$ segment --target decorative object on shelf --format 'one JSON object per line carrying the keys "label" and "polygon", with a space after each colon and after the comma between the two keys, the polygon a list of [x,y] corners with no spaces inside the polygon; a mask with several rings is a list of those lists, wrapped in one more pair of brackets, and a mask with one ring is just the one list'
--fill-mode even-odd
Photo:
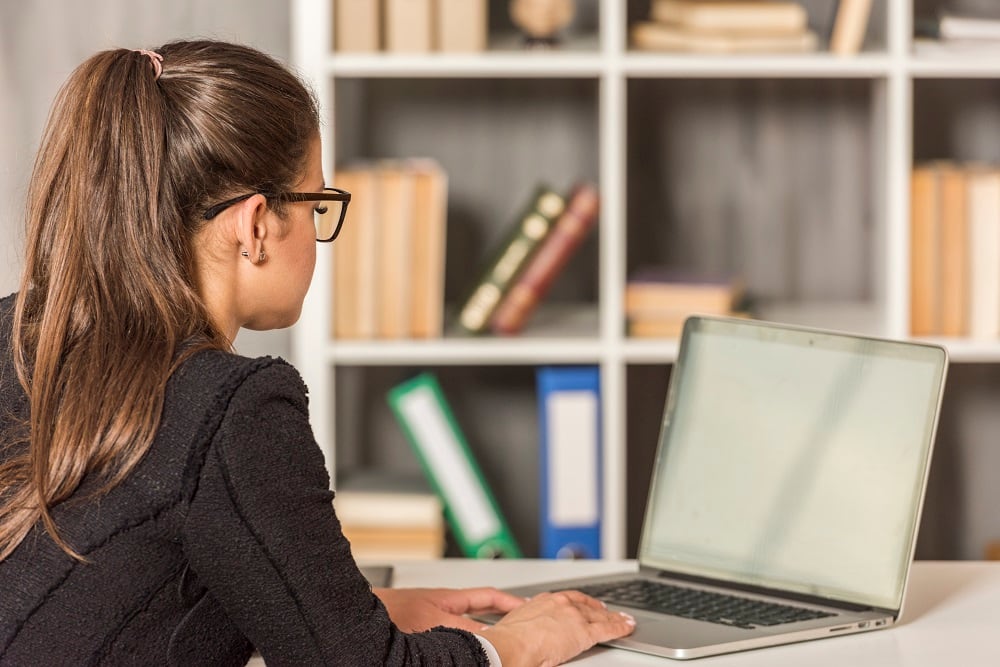
{"label": "decorative object on shelf", "polygon": [[569,24],[575,14],[575,0],[511,0],[509,7],[509,13],[512,20],[525,35],[527,47],[549,47],[557,45],[559,32]]}
{"label": "decorative object on shelf", "polygon": [[389,404],[419,459],[424,471],[444,505],[445,516],[464,555],[478,558],[521,557],[521,552],[512,534],[435,376],[430,373],[423,373],[392,388],[387,396]]}
{"label": "decorative object on shelf", "polygon": [[519,333],[527,322],[563,267],[596,224],[600,203],[596,186],[589,184],[580,184],[575,187],[566,199],[566,207],[555,223],[551,232],[547,235],[522,272],[503,297],[490,322],[490,328],[496,334],[509,335]]}
{"label": "decorative object on shelf", "polygon": [[801,4],[787,0],[731,0],[707,2],[695,0],[654,0],[650,13],[651,20],[634,24],[631,34],[633,47],[640,50],[709,53],[770,53],[814,51],[817,47],[818,41],[816,34],[807,27],[808,16]]}
{"label": "decorative object on shelf", "polygon": [[515,222],[486,265],[468,297],[463,303],[458,316],[459,325],[468,333],[481,333],[487,330],[491,319],[503,297],[551,230],[555,221],[564,210],[565,202],[561,196],[546,185],[540,185],[533,195],[529,207]]}
{"label": "decorative object on shelf", "polygon": [[830,52],[839,55],[854,55],[862,49],[872,7],[872,0],[839,0],[839,1],[829,45]]}

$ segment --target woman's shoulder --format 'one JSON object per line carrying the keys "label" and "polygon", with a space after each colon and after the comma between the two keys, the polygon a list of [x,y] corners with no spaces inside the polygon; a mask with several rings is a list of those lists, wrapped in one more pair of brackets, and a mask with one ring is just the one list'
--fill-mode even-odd
{"label": "woman's shoulder", "polygon": [[206,390],[212,391],[217,397],[227,401],[237,392],[250,393],[265,391],[269,388],[305,396],[306,389],[301,377],[291,364],[278,356],[248,357],[222,350],[203,350],[194,354],[182,362],[171,376],[168,386],[168,393],[183,394],[192,392],[203,395]]}

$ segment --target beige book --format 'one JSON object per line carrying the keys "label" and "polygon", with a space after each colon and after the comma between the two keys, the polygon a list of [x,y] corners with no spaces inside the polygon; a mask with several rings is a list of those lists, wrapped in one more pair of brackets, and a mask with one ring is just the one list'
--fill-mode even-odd
{"label": "beige book", "polygon": [[414,193],[411,276],[410,335],[415,338],[440,338],[443,328],[445,260],[447,213],[447,175],[437,163],[431,160],[414,160],[410,166],[414,176]]}
{"label": "beige book", "polygon": [[651,9],[651,18],[656,22],[669,24],[695,32],[721,33],[784,34],[799,34],[807,29],[808,15],[803,5],[793,1],[737,0],[656,0]]}
{"label": "beige book", "polygon": [[380,26],[381,2],[374,0],[334,0],[334,50],[340,52],[377,52],[380,48]]}
{"label": "beige book", "polygon": [[488,0],[437,0],[435,9],[437,49],[443,52],[480,52],[486,50],[488,39]]}
{"label": "beige book", "polygon": [[433,47],[433,23],[432,0],[385,0],[385,50],[391,52],[422,53],[430,52]]}
{"label": "beige book", "polygon": [[946,336],[965,336],[968,332],[969,267],[969,235],[967,205],[967,185],[966,170],[955,165],[942,168],[940,176],[940,226],[941,322],[940,333]]}
{"label": "beige book", "polygon": [[375,334],[376,279],[375,274],[378,194],[374,168],[369,165],[354,165],[336,169],[334,176],[335,185],[350,192],[352,196],[343,228],[333,246],[333,334],[336,339],[372,339]]}
{"label": "beige book", "polygon": [[916,337],[940,334],[940,269],[938,252],[940,227],[940,181],[938,164],[923,164],[914,168],[911,177],[910,273],[910,333]]}
{"label": "beige book", "polygon": [[378,226],[379,232],[376,285],[377,313],[377,338],[400,339],[410,337],[411,293],[410,289],[412,254],[414,195],[414,175],[402,161],[383,161],[378,168],[379,206]]}
{"label": "beige book", "polygon": [[996,339],[1000,334],[1000,171],[984,167],[970,170],[968,177],[968,189],[970,285],[969,333],[972,338],[983,339]]}
{"label": "beige book", "polygon": [[863,45],[872,4],[872,0],[839,0],[839,4],[830,41],[830,51],[839,55],[852,55],[860,51]]}
{"label": "beige book", "polygon": [[818,40],[814,32],[808,31],[796,34],[771,35],[733,34],[715,34],[689,31],[669,25],[649,22],[635,24],[632,30],[632,42],[635,49],[653,51],[667,51],[714,54],[731,53],[796,53],[813,51],[817,49]]}

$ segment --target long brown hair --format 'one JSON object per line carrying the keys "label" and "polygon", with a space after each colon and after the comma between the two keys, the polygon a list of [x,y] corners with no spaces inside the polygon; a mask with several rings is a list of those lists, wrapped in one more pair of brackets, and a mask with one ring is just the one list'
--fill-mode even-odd
{"label": "long brown hair", "polygon": [[124,48],[96,53],[73,72],[55,100],[35,163],[28,194],[26,263],[14,310],[13,361],[29,402],[30,420],[4,438],[8,454],[0,470],[0,559],[5,560],[39,521],[66,553],[80,557],[60,535],[50,510],[70,497],[88,475],[100,475],[102,493],[123,480],[145,454],[157,432],[167,379],[179,362],[200,348],[230,349],[231,343],[211,321],[196,287],[193,241],[202,224],[205,207],[246,191],[287,191],[298,181],[319,122],[316,101],[299,79],[271,57],[244,46],[212,41],[173,42],[154,50],[162,56],[162,74],[157,78],[151,56]]}

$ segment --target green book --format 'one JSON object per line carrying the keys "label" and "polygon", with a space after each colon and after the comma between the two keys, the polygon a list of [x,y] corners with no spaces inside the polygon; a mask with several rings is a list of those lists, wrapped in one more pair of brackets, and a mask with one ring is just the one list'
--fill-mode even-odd
{"label": "green book", "polygon": [[453,414],[434,374],[424,373],[391,389],[388,395],[389,405],[401,425],[427,476],[443,504],[445,516],[462,551],[466,556],[476,558],[521,557],[521,553],[490,489]]}
{"label": "green book", "polygon": [[459,325],[468,333],[480,333],[487,330],[491,317],[505,294],[549,233],[565,206],[564,198],[545,185],[541,185],[534,192],[530,204],[511,227],[509,232],[492,255],[459,312],[458,319]]}

